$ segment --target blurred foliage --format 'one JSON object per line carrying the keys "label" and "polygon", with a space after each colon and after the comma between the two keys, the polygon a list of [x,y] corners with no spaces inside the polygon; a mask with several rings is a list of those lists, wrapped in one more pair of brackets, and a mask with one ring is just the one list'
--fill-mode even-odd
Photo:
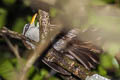
{"label": "blurred foliage", "polygon": [[[23,18],[19,18],[15,21],[17,22],[13,25],[13,27],[14,25],[13,30],[18,32],[21,33],[23,29],[23,27],[25,24],[25,22]],[[21,26],[22,26],[22,27],[21,28]]]}
{"label": "blurred foliage", "polygon": [[112,68],[112,57],[106,54],[102,55],[101,56],[101,60],[100,58],[101,62],[101,66],[103,66],[105,68]]}
{"label": "blurred foliage", "polygon": [[103,76],[106,76],[107,75],[107,71],[101,66],[99,66],[98,69],[98,73]]}
{"label": "blurred foliage", "polygon": [[15,4],[16,0],[2,0],[5,5],[10,6],[14,4]]}
{"label": "blurred foliage", "polygon": [[30,6],[30,1],[29,0],[25,0],[23,1],[26,6]]}
{"label": "blurred foliage", "polygon": [[107,3],[115,3],[115,0],[102,0],[105,1]]}
{"label": "blurred foliage", "polygon": [[[34,71],[35,71],[35,68],[33,67],[29,70],[28,75],[28,76],[30,79],[31,80],[59,80],[59,79],[53,76],[48,78],[49,74],[49,73],[46,69],[42,68],[39,72],[38,70],[35,74]],[[34,72],[34,74],[35,75],[31,78],[33,79],[31,79],[30,75],[31,77],[33,74]]]}
{"label": "blurred foliage", "polygon": [[5,79],[10,80],[14,80],[14,78],[12,78],[16,76],[16,73],[13,66],[9,60],[4,60],[0,65],[0,75]]}
{"label": "blurred foliage", "polygon": [[[13,59],[17,59],[15,58],[11,58],[11,55],[9,55],[10,53],[9,52],[5,52],[5,53],[0,55],[1,56],[0,59],[0,74],[4,79],[9,80],[13,80],[14,79],[14,75],[15,77],[16,75],[15,69],[11,61]],[[8,55],[7,56],[7,54],[8,54]]]}
{"label": "blurred foliage", "polygon": [[58,10],[54,8],[50,8],[50,16],[52,17],[56,17],[57,11]]}
{"label": "blurred foliage", "polygon": [[[33,10],[30,8],[30,4],[29,0],[23,0],[23,3],[22,0],[0,0],[0,28],[4,26],[5,26],[11,29],[20,33],[21,33],[23,28],[26,23],[30,22],[31,19],[33,14],[34,14]],[[11,52],[6,52],[8,51],[1,52],[0,50],[0,74],[4,79],[9,80],[13,80],[16,74],[16,70],[19,66],[18,63],[16,59]],[[113,57],[113,56],[106,54],[102,54],[100,60],[100,65],[99,65],[97,70],[96,71],[100,74],[104,76],[108,76],[109,69],[113,69],[114,70],[115,76],[120,76],[120,69],[119,65]],[[97,24],[95,23],[105,26],[111,26],[114,22],[114,24],[119,23],[120,19],[116,17],[108,16],[105,17],[108,17],[103,20],[103,19],[105,16],[98,16],[91,12],[90,15],[90,19],[89,17],[88,23],[94,25],[92,24]],[[41,67],[40,71],[35,72],[36,70],[34,66],[33,66],[28,73],[28,76],[30,79],[32,75],[32,79],[30,80],[44,80],[49,74],[49,73],[46,69],[42,68]],[[116,4],[116,0],[92,0],[91,4],[92,3],[94,5],[101,5],[112,4]],[[109,47],[109,51],[105,53],[112,53],[112,54],[118,51],[119,47],[119,45],[113,45]],[[50,8],[50,16],[52,17],[56,17],[57,12],[57,8]],[[48,79],[49,80],[60,80],[53,76]],[[109,24],[103,24],[110,19],[111,23]],[[105,27],[108,29],[110,29],[110,27]],[[2,43],[5,45],[6,45],[5,43],[1,42]],[[116,25],[119,26],[120,26],[120,25]],[[76,23],[75,21],[74,23]],[[34,76],[33,74],[34,72]]]}
{"label": "blurred foliage", "polygon": [[1,8],[0,9],[0,28],[6,24],[6,20],[7,12],[5,9]]}
{"label": "blurred foliage", "polygon": [[94,5],[106,5],[106,3],[102,0],[93,0],[91,3]]}

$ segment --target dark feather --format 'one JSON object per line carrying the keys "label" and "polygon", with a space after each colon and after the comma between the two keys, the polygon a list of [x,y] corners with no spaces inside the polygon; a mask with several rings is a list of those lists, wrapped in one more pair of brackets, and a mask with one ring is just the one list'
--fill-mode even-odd
{"label": "dark feather", "polygon": [[62,37],[56,42],[58,43],[55,43],[53,47],[59,52],[63,54],[64,54],[66,53],[71,55],[72,56],[82,64],[86,69],[90,70],[91,68],[95,68],[97,63],[98,65],[99,63],[99,56],[101,52],[102,54],[102,49],[101,49],[97,46],[96,46],[89,42],[85,41],[81,41],[79,37],[78,39],[78,34],[77,29],[75,32],[75,29],[70,31],[66,34],[62,36],[64,37]]}
{"label": "dark feather", "polygon": [[56,64],[52,62],[46,61],[48,60],[43,59],[42,61],[51,68],[55,71],[64,75],[71,75],[71,73],[70,73],[61,67]]}
{"label": "dark feather", "polygon": [[75,49],[78,50],[78,53],[81,53],[87,56],[91,59],[92,59],[93,62],[98,63],[99,62],[99,58],[97,53],[93,52],[86,48],[84,48],[79,45],[77,46],[71,46],[73,47],[77,48]]}
{"label": "dark feather", "polygon": [[[99,56],[95,57],[94,53],[93,53],[90,51],[85,50],[80,48],[81,47],[77,47],[71,46],[71,48],[68,48],[68,52],[77,59],[80,63],[84,65],[87,69],[94,68],[95,66],[98,62],[98,57]],[[82,59],[82,63],[81,61]]]}
{"label": "dark feather", "polygon": [[69,55],[70,54],[76,59],[83,65],[84,65],[85,68],[90,69],[90,66],[86,58],[81,54],[78,55],[80,56],[76,55],[78,53],[74,50],[68,50]]}

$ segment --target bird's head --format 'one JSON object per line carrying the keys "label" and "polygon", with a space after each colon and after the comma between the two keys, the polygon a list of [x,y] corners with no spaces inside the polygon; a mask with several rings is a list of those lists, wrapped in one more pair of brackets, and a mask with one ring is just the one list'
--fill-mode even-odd
{"label": "bird's head", "polygon": [[32,18],[31,22],[27,24],[25,24],[23,31],[23,35],[25,35],[27,31],[28,31],[30,27],[35,27],[35,20],[37,16],[37,13],[35,14],[34,15]]}
{"label": "bird's head", "polygon": [[[37,16],[37,14],[35,14],[32,18],[31,22],[27,24],[25,24],[23,31],[22,35],[23,33],[23,35],[31,40],[36,41],[34,42],[39,42],[39,27],[38,22],[36,27],[35,22],[35,20]],[[26,41],[28,40],[24,41],[25,46],[29,49],[35,49],[35,44],[30,41]]]}

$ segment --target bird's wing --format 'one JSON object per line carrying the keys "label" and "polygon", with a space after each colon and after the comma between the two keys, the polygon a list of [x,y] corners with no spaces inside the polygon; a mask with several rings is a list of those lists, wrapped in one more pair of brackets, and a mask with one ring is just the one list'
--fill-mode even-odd
{"label": "bird's wing", "polygon": [[102,49],[99,48],[91,43],[80,41],[79,39],[75,38],[74,39],[70,41],[66,48],[67,48],[66,51],[67,53],[71,55],[82,64],[85,68],[90,69],[91,68],[95,68],[96,64],[100,63],[99,62],[99,54],[102,53]]}
{"label": "bird's wing", "polygon": [[71,55],[72,56],[78,61],[86,68],[88,69],[96,67],[94,66],[99,63],[99,54],[102,53],[102,49],[101,49],[93,44],[87,41],[81,41],[80,38],[78,38],[79,31],[77,29],[73,29],[71,30],[65,35],[54,44],[53,47],[55,49],[59,52],[61,52],[61,54],[65,54],[66,53]]}

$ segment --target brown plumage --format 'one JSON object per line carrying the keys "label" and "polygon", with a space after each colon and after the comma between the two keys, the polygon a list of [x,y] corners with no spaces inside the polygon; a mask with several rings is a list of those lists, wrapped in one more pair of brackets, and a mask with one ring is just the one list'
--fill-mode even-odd
{"label": "brown plumage", "polygon": [[[52,47],[50,49],[52,52],[49,53],[53,54],[53,53],[58,55],[60,57],[66,56],[70,58],[71,59],[75,60],[79,63],[81,64],[88,70],[95,68],[96,68],[96,65],[99,64],[99,56],[102,52],[102,48],[101,50],[98,46],[96,46],[91,43],[87,41],[81,41],[78,35],[80,34],[80,33],[79,29],[73,28],[75,29],[72,29],[65,33],[61,33],[60,35],[57,35],[61,37],[57,38],[57,41],[56,39],[53,45],[52,43]],[[70,75],[70,73],[66,72],[64,68],[60,67],[60,65],[56,65],[58,64],[50,59],[44,58],[42,61],[57,72],[62,74],[65,75]],[[59,60],[58,58],[57,60]]]}
{"label": "brown plumage", "polygon": [[57,50],[59,52],[61,52],[61,54],[68,55],[72,56],[72,57],[81,63],[86,69],[90,70],[91,68],[95,68],[96,64],[100,63],[99,62],[99,54],[102,53],[102,49],[101,49],[89,42],[80,41],[79,37],[78,39],[79,30],[77,29],[70,29],[72,30],[68,31],[68,33],[58,40],[53,46],[53,48]]}

